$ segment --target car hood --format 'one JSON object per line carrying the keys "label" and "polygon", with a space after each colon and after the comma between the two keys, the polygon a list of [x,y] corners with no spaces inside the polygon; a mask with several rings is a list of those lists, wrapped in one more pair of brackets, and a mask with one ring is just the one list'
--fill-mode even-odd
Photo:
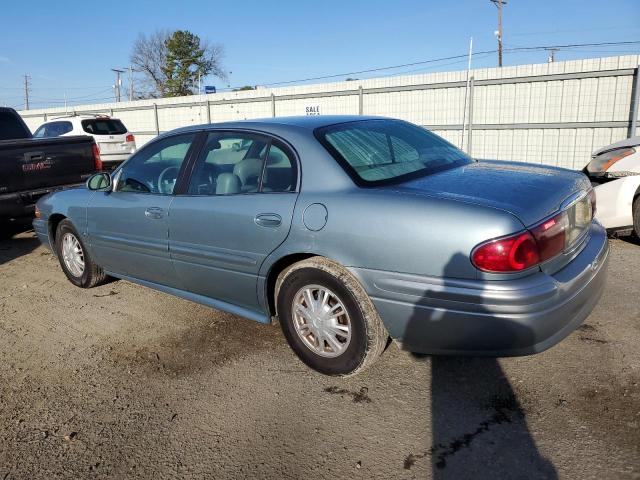
{"label": "car hood", "polygon": [[558,210],[565,199],[581,190],[587,190],[591,188],[589,180],[581,173],[554,167],[548,167],[517,162],[487,161],[479,161],[471,164],[437,173],[396,185],[383,188],[410,194],[421,194],[500,209],[515,215],[526,227],[534,224]]}
{"label": "car hood", "polygon": [[636,136],[634,137],[628,138],[614,143],[601,148],[593,152],[592,156],[596,156],[604,152],[620,148],[628,147],[632,147],[640,145],[640,136]]}

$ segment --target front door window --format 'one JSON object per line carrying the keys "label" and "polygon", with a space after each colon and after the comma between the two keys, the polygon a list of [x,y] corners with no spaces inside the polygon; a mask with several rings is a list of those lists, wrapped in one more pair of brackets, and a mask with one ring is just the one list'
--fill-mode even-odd
{"label": "front door window", "polygon": [[195,133],[168,137],[140,150],[133,158],[124,165],[116,187],[116,191],[168,195],[172,195],[181,168],[186,158],[191,145],[195,137]]}

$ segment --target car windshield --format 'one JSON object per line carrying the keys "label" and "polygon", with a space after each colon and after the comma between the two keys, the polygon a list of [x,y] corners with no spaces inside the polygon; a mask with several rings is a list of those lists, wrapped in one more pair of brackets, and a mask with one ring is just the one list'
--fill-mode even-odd
{"label": "car windshield", "polygon": [[119,135],[127,133],[127,130],[120,120],[114,119],[93,119],[91,120],[83,120],[82,123],[83,130],[87,133],[94,135]]}
{"label": "car windshield", "polygon": [[394,183],[470,163],[474,161],[460,150],[431,132],[407,122],[381,119],[358,121],[328,126],[316,130],[315,134],[318,139],[345,169],[358,185],[365,186]]}

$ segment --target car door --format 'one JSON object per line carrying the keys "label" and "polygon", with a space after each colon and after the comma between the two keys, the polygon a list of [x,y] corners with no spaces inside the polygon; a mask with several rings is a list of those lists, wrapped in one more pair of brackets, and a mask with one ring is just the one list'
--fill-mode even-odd
{"label": "car door", "polygon": [[169,240],[171,256],[176,271],[185,289],[191,292],[256,311],[260,311],[257,293],[258,272],[263,260],[285,240],[289,232],[297,194],[298,165],[292,150],[281,142],[266,136],[237,131],[215,132],[209,134],[197,159],[187,188],[184,193],[176,195],[170,208],[169,225]]}
{"label": "car door", "polygon": [[89,201],[87,213],[88,234],[91,248],[97,262],[108,272],[171,287],[179,285],[170,259],[168,247],[168,215],[176,183],[183,173],[186,161],[194,146],[195,132],[170,136],[153,142],[144,147],[118,170],[114,174],[114,186],[111,192],[96,192]]}

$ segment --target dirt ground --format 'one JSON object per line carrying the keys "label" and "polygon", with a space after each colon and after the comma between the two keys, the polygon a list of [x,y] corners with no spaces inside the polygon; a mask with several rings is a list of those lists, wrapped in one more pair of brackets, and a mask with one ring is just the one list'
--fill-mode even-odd
{"label": "dirt ground", "polygon": [[39,245],[32,232],[17,232],[0,241],[0,480],[48,478],[382,478],[434,478],[439,479],[492,478],[640,479],[640,244],[614,239],[606,294],[583,327],[553,349],[532,357],[500,359],[414,357],[392,345],[374,367],[354,379],[333,379],[309,371],[294,357],[277,327],[261,325],[122,281],[91,290],[76,289],[66,280],[55,258]]}

